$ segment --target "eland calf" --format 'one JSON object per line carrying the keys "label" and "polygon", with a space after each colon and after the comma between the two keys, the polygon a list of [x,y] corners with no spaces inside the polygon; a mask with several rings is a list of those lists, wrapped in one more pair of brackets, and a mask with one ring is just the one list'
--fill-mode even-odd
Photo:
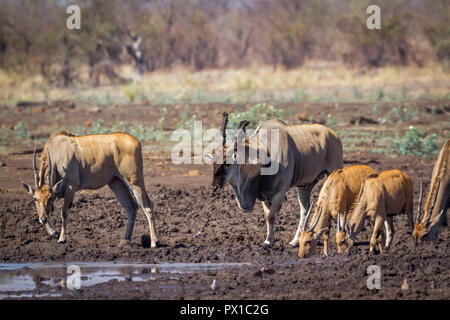
{"label": "eland calf", "polygon": [[[345,231],[342,227],[350,216],[348,213],[355,199],[359,192],[361,185],[365,178],[370,174],[377,173],[374,169],[366,165],[357,165],[335,170],[326,180],[320,191],[317,204],[312,220],[314,221],[311,226],[307,228],[308,215],[306,216],[299,241],[299,249],[298,258],[306,258],[313,253],[322,234],[324,244],[323,253],[324,257],[328,255],[328,236],[331,225],[331,220],[337,221],[337,225],[336,242],[339,254],[345,249],[346,242],[345,239]],[[343,222],[340,221],[343,215]]]}
{"label": "eland calf", "polygon": [[397,169],[393,169],[384,171],[378,174],[372,174],[366,177],[362,185],[349,221],[346,226],[349,245],[350,248],[356,237],[363,227],[367,218],[373,225],[373,232],[370,243],[370,252],[373,252],[377,239],[380,252],[383,252],[381,237],[382,227],[386,220],[388,223],[386,245],[387,250],[390,246],[394,235],[393,216],[405,212],[408,218],[411,234],[413,230],[413,189],[410,177],[402,171]]}

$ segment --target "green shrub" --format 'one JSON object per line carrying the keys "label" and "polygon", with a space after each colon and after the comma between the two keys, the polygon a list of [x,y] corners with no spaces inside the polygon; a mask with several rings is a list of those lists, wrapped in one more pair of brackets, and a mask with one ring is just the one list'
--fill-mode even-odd
{"label": "green shrub", "polygon": [[378,114],[380,110],[380,106],[377,104],[375,104],[372,108],[372,112],[374,115]]}
{"label": "green shrub", "polygon": [[384,86],[382,86],[376,89],[375,97],[376,101],[379,101],[383,99],[385,95],[384,94]]}
{"label": "green shrub", "polygon": [[410,126],[408,131],[406,132],[404,136],[397,139],[391,142],[391,147],[390,151],[395,152],[406,155],[411,154],[417,156],[426,157],[432,154],[438,153],[440,149],[439,148],[437,142],[437,136],[435,133],[426,135],[420,130],[414,126]]}
{"label": "green shrub", "polygon": [[19,121],[14,127],[15,137],[18,139],[28,139],[30,138],[30,134],[28,129],[28,125],[27,122],[23,121]]}
{"label": "green shrub", "polygon": [[363,99],[363,95],[361,91],[360,91],[358,86],[354,86],[352,87],[353,95],[354,99],[358,100],[362,100]]}
{"label": "green shrub", "polygon": [[10,134],[9,130],[0,128],[0,141],[3,141],[9,138]]}
{"label": "green shrub", "polygon": [[88,134],[102,134],[106,133],[108,129],[104,127],[104,120],[102,119],[98,119],[93,122],[89,130],[88,129]]}
{"label": "green shrub", "polygon": [[304,101],[308,101],[308,96],[304,89],[298,86],[296,86],[293,91],[293,94],[290,100],[290,101],[295,102]]}
{"label": "green shrub", "polygon": [[282,119],[284,115],[284,110],[278,109],[271,105],[267,105],[266,103],[260,103],[255,105],[254,105],[245,111],[230,114],[229,119],[228,128],[237,128],[239,124],[242,120],[248,120],[250,123],[248,127],[250,129],[254,129],[262,122],[266,120],[274,118],[278,118]]}
{"label": "green shrub", "polygon": [[156,140],[161,141],[165,139],[165,134],[162,129],[162,124],[155,127],[137,123],[131,125],[128,123],[123,121],[117,122],[110,127],[104,127],[104,119],[99,119],[92,123],[91,127],[89,128],[77,125],[70,131],[76,135],[97,134],[103,134],[117,132],[122,132],[130,134],[137,138],[138,140],[143,141],[155,139]]}
{"label": "green shrub", "polygon": [[434,106],[431,106],[429,107],[431,116],[435,116],[437,113],[437,107],[433,105]]}
{"label": "green shrub", "polygon": [[328,113],[327,115],[326,122],[326,126],[328,127],[337,133],[337,122],[336,117],[335,119],[331,113]]}
{"label": "green shrub", "polygon": [[125,96],[129,101],[130,102],[142,102],[146,100],[146,97],[142,87],[139,86],[135,84],[130,85],[126,86],[123,88],[123,92]]}

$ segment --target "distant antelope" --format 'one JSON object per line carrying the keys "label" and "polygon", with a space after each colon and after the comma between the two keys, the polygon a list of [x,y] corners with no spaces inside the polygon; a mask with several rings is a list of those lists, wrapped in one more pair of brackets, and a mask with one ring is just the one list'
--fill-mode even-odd
{"label": "distant antelope", "polygon": [[372,224],[374,228],[370,244],[370,252],[373,252],[377,239],[378,241],[380,252],[383,252],[382,241],[380,241],[383,223],[387,220],[388,226],[386,244],[386,248],[389,248],[394,236],[393,216],[403,212],[407,214],[411,233],[413,229],[413,192],[412,183],[410,177],[402,171],[397,169],[393,169],[370,175],[366,178],[362,185],[350,220],[346,226],[350,246],[354,242],[355,238],[362,229],[367,217]]}
{"label": "distant antelope", "polygon": [[448,139],[441,150],[433,170],[429,191],[425,203],[424,210],[422,210],[422,181],[420,181],[420,186],[419,205],[417,219],[414,228],[413,236],[416,244],[420,244],[422,240],[436,241],[439,230],[442,226],[447,224],[447,210],[450,205],[450,139]]}
{"label": "distant antelope", "polygon": [[[238,133],[235,138],[233,149],[227,150],[225,144],[226,133],[225,131],[229,115],[224,112],[221,132],[223,137],[223,158],[208,153],[204,157],[213,161],[213,187],[223,188],[228,183],[234,192],[239,208],[246,212],[253,211],[256,199],[262,201],[267,230],[267,236],[263,244],[272,246],[274,242],[274,222],[284,200],[286,192],[293,187],[297,188],[300,207],[300,220],[295,236],[289,245],[297,246],[305,215],[310,205],[310,194],[315,184],[325,175],[331,174],[334,170],[343,167],[343,149],[341,141],[335,132],[324,126],[316,124],[309,125],[288,125],[276,118],[262,122],[250,138],[245,138],[245,133],[241,135],[249,121],[242,121],[238,128]],[[249,154],[266,154],[270,157],[269,164],[257,163],[251,163]],[[255,147],[248,143],[261,132],[267,132],[267,145],[258,143]],[[261,167],[277,167],[276,173],[271,175],[261,175]],[[276,145],[276,153],[271,155],[272,145],[272,132],[277,132],[279,139]],[[242,156],[236,151],[242,147],[245,152]],[[234,159],[231,163],[226,159]]]}
{"label": "distant antelope", "polygon": [[[331,220],[337,221],[337,225],[336,242],[339,254],[344,249],[346,245],[344,228],[339,227],[345,225],[348,213],[355,199],[359,192],[361,185],[365,178],[370,174],[377,173],[374,169],[366,165],[356,165],[340,169],[335,170],[327,179],[321,189],[319,195],[317,204],[312,220],[315,222],[307,229],[308,214],[304,222],[301,235],[299,241],[299,258],[305,258],[312,254],[317,245],[320,235],[323,235],[324,246],[323,251],[324,256],[328,256],[328,236],[331,225]],[[340,222],[342,215],[344,220],[342,224]]]}
{"label": "distant antelope", "polygon": [[153,207],[145,189],[143,171],[143,162],[140,142],[134,137],[124,133],[119,133],[96,135],[75,136],[65,131],[61,131],[52,135],[45,144],[42,154],[39,173],[36,168],[36,151],[33,156],[34,187],[22,182],[23,187],[34,198],[40,223],[44,224],[50,236],[55,236],[55,232],[50,223],[48,216],[52,210],[55,198],[63,197],[64,201],[61,213],[62,225],[58,243],[64,243],[66,239],[66,227],[71,205],[76,191],[86,189],[99,189],[107,184],[114,193],[118,200],[127,212],[127,224],[125,239],[130,241],[133,231],[137,209],[136,202],[143,210],[149,223],[151,240],[151,246],[155,247],[158,241],[155,230],[152,211]]}

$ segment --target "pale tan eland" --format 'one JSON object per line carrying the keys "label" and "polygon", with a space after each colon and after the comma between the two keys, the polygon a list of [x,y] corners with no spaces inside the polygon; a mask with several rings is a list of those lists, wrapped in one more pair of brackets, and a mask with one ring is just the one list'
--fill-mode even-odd
{"label": "pale tan eland", "polygon": [[156,247],[158,243],[153,216],[153,206],[145,190],[143,171],[143,162],[140,142],[134,137],[128,134],[122,133],[76,136],[64,131],[60,131],[52,135],[47,141],[43,149],[39,171],[36,168],[36,152],[33,156],[34,187],[22,182],[24,189],[34,198],[40,223],[45,225],[46,229],[50,236],[55,236],[56,234],[49,221],[49,214],[53,208],[53,203],[56,198],[63,197],[64,201],[61,212],[62,225],[58,243],[64,243],[66,239],[66,227],[71,205],[77,191],[85,189],[99,189],[107,184],[126,211],[127,215],[127,224],[125,239],[130,240],[132,236],[138,205],[142,208],[150,227],[151,246]]}

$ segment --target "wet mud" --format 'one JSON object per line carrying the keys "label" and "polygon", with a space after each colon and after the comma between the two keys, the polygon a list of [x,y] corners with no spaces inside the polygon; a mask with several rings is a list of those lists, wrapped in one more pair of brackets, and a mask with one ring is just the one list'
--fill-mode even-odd
{"label": "wet mud", "polygon": [[[257,203],[253,212],[245,213],[239,210],[231,190],[227,188],[215,194],[209,186],[210,167],[200,166],[201,176],[191,177],[181,175],[173,177],[160,177],[150,162],[146,170],[147,191],[155,206],[155,220],[161,244],[158,248],[149,248],[148,225],[142,212],[138,212],[133,236],[130,242],[123,241],[126,225],[126,214],[109,189],[105,188],[95,191],[85,191],[77,194],[68,223],[67,244],[61,244],[46,234],[44,227],[39,224],[32,199],[19,189],[0,194],[0,263],[47,263],[108,262],[142,264],[183,263],[201,264],[218,263],[250,263],[236,268],[213,269],[159,276],[149,275],[141,281],[128,281],[125,274],[104,282],[83,286],[78,290],[62,285],[50,285],[51,275],[34,275],[41,283],[30,290],[9,292],[8,298],[43,299],[285,299],[450,299],[450,251],[448,226],[442,230],[437,241],[415,248],[405,214],[394,217],[395,235],[390,251],[382,254],[369,254],[369,244],[372,228],[367,224],[349,255],[337,255],[334,240],[335,225],[332,229],[329,257],[321,257],[321,244],[314,256],[300,261],[297,257],[297,249],[287,246],[295,232],[299,217],[299,207],[294,189],[289,192],[276,222],[274,247],[263,246],[266,229],[261,205]],[[368,163],[376,169],[397,168],[405,170],[413,179],[415,194],[415,209],[417,204],[419,177],[423,177],[425,191],[430,181],[433,160],[418,160],[413,157],[392,158],[375,154],[364,157],[346,157],[346,164]],[[371,265],[380,266],[381,289],[369,290],[367,286],[368,273],[367,268]],[[59,209],[63,203],[59,199],[50,218],[56,230],[60,229]],[[0,274],[11,272],[19,276],[32,276],[28,267],[10,271],[0,270]],[[31,161],[31,154],[16,160],[18,169]],[[17,179],[32,175],[31,170],[16,170]],[[313,199],[317,198],[323,180],[314,188]],[[60,271],[60,277],[68,276],[64,270]],[[217,284],[212,290],[211,285],[215,279]],[[405,278],[408,285],[402,288]]]}

